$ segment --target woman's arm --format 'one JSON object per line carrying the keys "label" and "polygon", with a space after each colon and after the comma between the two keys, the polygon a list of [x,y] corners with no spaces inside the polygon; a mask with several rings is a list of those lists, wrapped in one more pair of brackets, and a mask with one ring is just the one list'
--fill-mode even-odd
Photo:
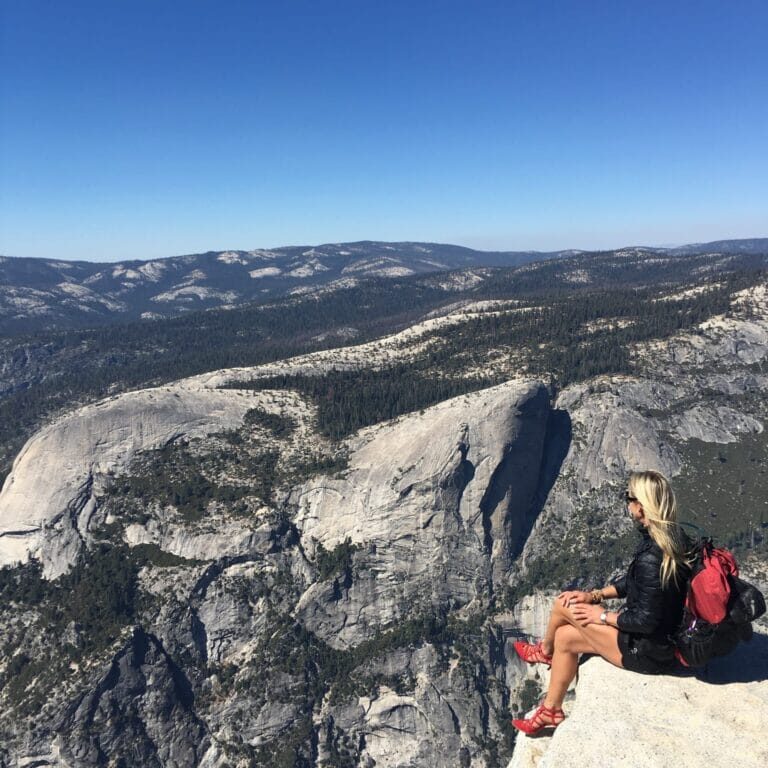
{"label": "woman's arm", "polygon": [[618,624],[619,612],[605,611],[604,607],[599,605],[578,604],[572,607],[572,612],[574,617],[582,626],[586,626],[590,624],[604,624],[617,628]]}
{"label": "woman's arm", "polygon": [[612,584],[601,589],[596,589],[589,591],[585,591],[573,590],[562,592],[558,597],[562,605],[566,607],[576,604],[597,604],[607,599],[612,599],[619,596],[617,590]]}

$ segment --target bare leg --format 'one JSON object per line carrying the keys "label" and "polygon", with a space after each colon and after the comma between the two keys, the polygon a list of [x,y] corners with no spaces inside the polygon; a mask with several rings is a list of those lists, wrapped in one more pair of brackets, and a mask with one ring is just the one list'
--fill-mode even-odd
{"label": "bare leg", "polygon": [[579,652],[573,649],[581,638],[580,632],[570,625],[558,627],[555,637],[555,644],[551,669],[549,686],[544,701],[546,706],[559,708],[562,704],[568,687],[576,674],[579,657]]}
{"label": "bare leg", "polygon": [[546,706],[560,708],[568,686],[575,676],[578,665],[578,658],[581,653],[597,653],[615,665],[621,667],[621,653],[618,647],[618,630],[612,627],[596,624],[585,626],[567,624],[560,626],[556,631],[549,687],[544,702]]}
{"label": "bare leg", "polygon": [[561,708],[568,686],[574,678],[577,670],[580,653],[597,653],[611,663],[619,667],[623,667],[620,649],[618,645],[618,631],[615,627],[599,624],[591,624],[584,626],[576,623],[570,610],[556,600],[551,613],[546,637],[542,640],[542,647],[546,652],[546,643],[552,634],[552,659],[549,686],[543,702],[532,716],[523,721],[513,720],[513,725],[526,733],[534,734],[547,726],[557,726],[562,720],[564,716]]}

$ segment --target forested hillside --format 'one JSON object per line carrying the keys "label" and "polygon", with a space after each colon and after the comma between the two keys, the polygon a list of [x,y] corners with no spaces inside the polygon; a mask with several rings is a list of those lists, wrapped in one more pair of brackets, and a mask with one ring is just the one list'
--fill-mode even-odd
{"label": "forested hillside", "polygon": [[[365,341],[403,328],[431,312],[454,306],[457,301],[520,300],[520,315],[484,316],[467,324],[456,337],[448,330],[427,358],[405,373],[416,380],[431,368],[439,368],[443,377],[464,376],[473,361],[481,367],[470,375],[477,383],[441,383],[440,393],[458,392],[507,375],[484,371],[487,353],[494,348],[514,361],[514,369],[551,377],[556,385],[604,372],[627,370],[626,343],[665,335],[721,310],[729,289],[758,278],[767,257],[752,253],[727,256],[708,253],[673,257],[634,250],[586,254],[509,269],[489,269],[455,272],[402,279],[374,279],[352,286],[250,307],[194,313],[171,319],[139,322],[90,330],[12,336],[0,339],[0,478],[6,474],[13,456],[30,432],[56,411],[122,391],[221,368],[254,365],[314,350]],[[654,302],[654,289],[669,291],[676,285],[682,289],[693,282],[714,283],[716,290],[670,303]],[[405,401],[382,405],[386,413],[409,409]],[[410,395],[408,402],[436,402],[436,395]],[[603,330],[588,325],[611,319]],[[727,285],[719,286],[720,277],[730,275]]]}

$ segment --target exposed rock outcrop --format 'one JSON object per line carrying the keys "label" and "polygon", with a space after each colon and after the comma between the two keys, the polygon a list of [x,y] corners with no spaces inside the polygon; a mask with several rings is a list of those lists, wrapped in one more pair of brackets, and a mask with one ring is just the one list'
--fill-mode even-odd
{"label": "exposed rock outcrop", "polygon": [[575,697],[566,707],[567,719],[549,736],[519,737],[509,768],[592,768],[597,765],[619,768],[667,768],[674,765],[707,765],[713,768],[761,768],[768,763],[768,741],[765,737],[765,724],[768,719],[768,634],[756,634],[750,643],[740,645],[732,655],[712,662],[700,676],[645,676],[619,669],[598,657],[585,660],[580,667]]}
{"label": "exposed rock outcrop", "polygon": [[[127,755],[135,742],[145,764],[222,766],[235,755],[262,765],[278,743],[288,744],[314,729],[317,736],[301,754],[320,765],[339,750],[351,750],[362,765],[419,766],[436,758],[443,766],[486,766],[490,748],[501,751],[510,692],[526,672],[509,668],[499,628],[483,619],[537,513],[551,475],[552,414],[548,390],[536,381],[513,381],[364,431],[348,441],[349,465],[340,476],[317,476],[288,492],[281,515],[261,521],[229,516],[192,524],[154,512],[143,522],[114,521],[128,546],[152,546],[187,563],[174,568],[143,568],[139,581],[145,603],[141,628],[109,664],[109,671],[82,689],[64,689],[48,703],[63,727],[16,747],[16,754],[60,754],[60,766],[97,764],[106,755]],[[190,436],[239,425],[245,411],[264,396],[204,390],[188,381],[176,388],[138,393],[83,410],[38,434],[19,458],[2,497],[6,521],[30,498],[37,499],[38,525],[22,540],[46,565],[48,578],[66,569],[89,543],[89,517],[73,517],[71,533],[49,527],[58,509],[80,497],[83,476],[93,485],[128,466],[131,458],[182,433]],[[30,477],[36,452],[46,453],[52,483],[36,487]],[[150,750],[155,728],[175,733],[164,752]],[[464,606],[468,612],[451,625],[445,618]],[[86,498],[97,507],[100,496],[90,489]],[[370,658],[355,650],[371,642]],[[409,644],[424,633],[434,641]],[[420,620],[436,625],[424,631]],[[220,413],[206,412],[215,403]]]}
{"label": "exposed rock outcrop", "polygon": [[[553,408],[568,414],[572,425],[572,439],[556,480],[513,569],[513,585],[538,568],[567,558],[575,566],[560,575],[563,582],[591,577],[584,570],[584,555],[599,560],[601,545],[591,546],[589,542],[610,541],[628,533],[629,525],[617,495],[630,471],[654,468],[671,477],[701,478],[729,474],[721,468],[704,468],[696,458],[702,444],[733,445],[763,435],[768,377],[762,370],[768,355],[768,293],[762,284],[738,297],[736,305],[747,301],[754,311],[751,316],[714,317],[691,332],[680,333],[668,340],[637,344],[632,350],[639,375],[604,376],[567,387],[559,393]],[[755,470],[765,463],[763,447],[750,448]],[[728,502],[734,496],[722,492]]]}
{"label": "exposed rock outcrop", "polygon": [[58,733],[57,744],[63,765],[82,766],[103,766],[115,755],[131,755],[133,765],[162,768],[192,768],[198,765],[209,744],[205,726],[194,713],[194,695],[185,674],[166,653],[156,638],[137,628],[123,650],[112,661],[107,672],[90,692],[72,704],[57,728]]}
{"label": "exposed rock outcrop", "polygon": [[347,540],[360,550],[354,554],[355,577],[340,589],[321,582],[313,584],[302,597],[296,609],[302,623],[333,646],[355,645],[408,613],[450,606],[459,607],[479,597],[486,600],[503,582],[511,563],[511,552],[535,514],[534,505],[541,480],[542,460],[550,410],[548,393],[542,385],[529,382],[511,382],[474,395],[451,400],[389,426],[370,429],[350,442],[350,466],[342,478],[318,478],[299,488],[292,497],[299,508],[295,520],[306,552],[313,558],[319,545],[330,551]]}
{"label": "exposed rock outcrop", "polygon": [[[386,680],[367,693],[343,704],[324,704],[314,719],[320,735],[318,765],[332,765],[331,757],[347,743],[360,746],[355,765],[383,768],[436,765],[457,767],[488,764],[481,745],[489,738],[502,740],[502,725],[496,714],[501,710],[503,685],[506,664],[494,665],[492,655],[482,653],[483,669],[475,672],[459,667],[458,659],[445,660],[434,646],[428,645],[416,650],[401,650],[365,665],[365,674]],[[405,680],[413,681],[405,690],[395,690]]]}
{"label": "exposed rock outcrop", "polygon": [[138,452],[160,447],[180,438],[202,436],[241,425],[244,413],[251,407],[251,394],[228,390],[198,390],[183,388],[164,387],[121,395],[81,409],[43,429],[30,439],[18,456],[0,494],[0,566],[26,561],[31,555],[42,562],[46,577],[53,578],[72,566],[89,536],[89,527],[97,510],[96,496],[111,475],[125,467]]}

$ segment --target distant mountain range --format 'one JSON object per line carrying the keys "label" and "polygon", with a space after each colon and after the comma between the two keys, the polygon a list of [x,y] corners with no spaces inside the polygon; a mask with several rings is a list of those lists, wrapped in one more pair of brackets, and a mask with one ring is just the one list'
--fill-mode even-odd
{"label": "distant mountain range", "polygon": [[[392,243],[364,241],[360,242],[241,251],[217,251],[152,260],[103,263],[7,257],[0,257],[0,333],[15,334],[40,330],[83,328],[130,320],[169,317],[190,311],[234,306],[249,302],[261,302],[283,296],[356,285],[360,280],[376,277],[401,277],[452,270],[485,267],[516,267],[530,262],[586,254],[580,250],[494,252],[478,251],[460,246],[430,243]],[[686,245],[674,248],[632,248],[633,253],[639,250],[685,256],[692,253],[768,253],[768,238]]]}

